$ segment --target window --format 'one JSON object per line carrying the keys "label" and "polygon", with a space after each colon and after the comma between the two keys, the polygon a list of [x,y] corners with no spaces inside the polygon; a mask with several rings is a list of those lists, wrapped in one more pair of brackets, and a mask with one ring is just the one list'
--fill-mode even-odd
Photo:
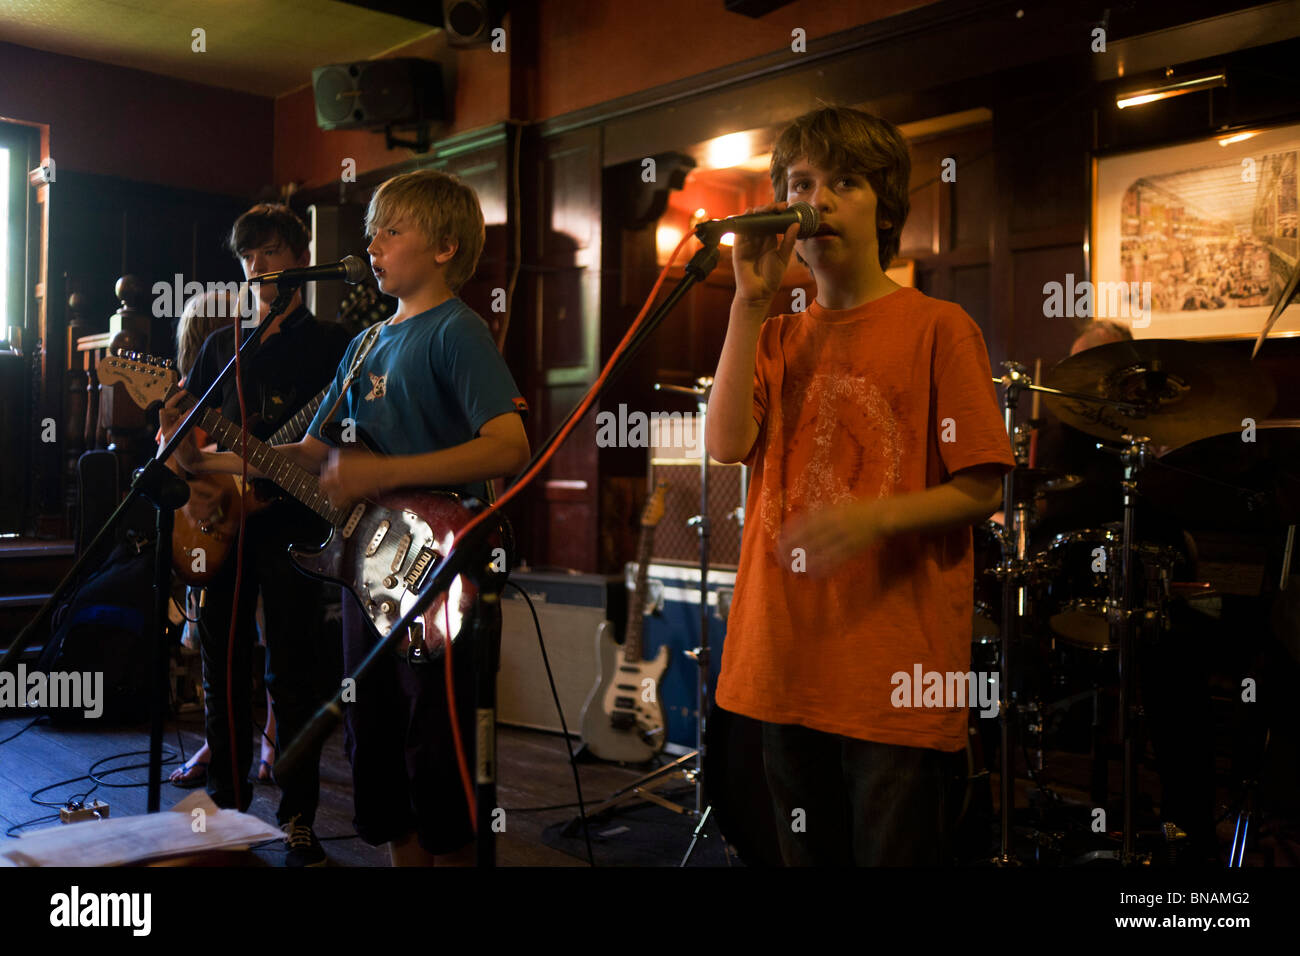
{"label": "window", "polygon": [[35,165],[39,160],[38,134],[34,127],[0,122],[0,340],[8,340],[10,328],[23,328],[26,323],[27,253],[30,191],[27,180],[28,163]]}

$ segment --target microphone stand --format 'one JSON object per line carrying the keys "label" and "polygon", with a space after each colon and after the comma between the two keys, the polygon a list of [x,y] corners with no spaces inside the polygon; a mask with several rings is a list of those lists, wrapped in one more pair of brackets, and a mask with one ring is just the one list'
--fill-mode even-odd
{"label": "microphone stand", "polygon": [[[211,398],[220,395],[221,386],[235,370],[236,358],[232,358],[153,459],[135,473],[128,494],[112,513],[36,615],[12,643],[0,661],[0,671],[9,665],[19,654],[99,549],[111,540],[137,498],[144,498],[155,508],[156,550],[154,572],[154,603],[147,631],[153,635],[152,660],[152,691],[150,703],[150,741],[148,765],[147,813],[160,811],[161,763],[163,727],[170,700],[168,681],[169,648],[164,635],[170,594],[171,548],[175,510],[189,501],[189,484],[164,464],[193,428]],[[277,286],[277,294],[266,319],[255,327],[241,345],[239,359],[246,359],[255,352],[266,329],[288,306],[296,291],[296,284]]]}
{"label": "microphone stand", "polygon": [[[495,658],[489,649],[480,647],[476,653],[477,721],[476,795],[477,821],[476,862],[478,866],[495,866],[495,830],[487,822],[495,808],[496,769]],[[409,607],[359,664],[350,677],[360,684],[360,680],[422,614],[437,594],[445,593],[459,574],[468,573],[472,579],[483,579],[490,589],[492,580],[482,563],[480,553],[494,524],[485,520],[464,533],[433,570]],[[705,279],[717,264],[719,234],[710,235],[703,222],[696,232],[704,246],[688,261],[683,278],[649,315],[606,378],[606,387],[613,382],[689,289]],[[342,697],[346,679],[330,701],[323,705],[284,752],[274,767],[277,774],[288,770],[328,737],[342,717]],[[555,445],[555,434],[536,453],[520,473],[526,473]],[[581,401],[563,422],[556,434],[573,418]],[[475,622],[482,619],[482,607],[475,608]],[[499,586],[494,587],[497,599],[505,581],[503,575]],[[479,588],[480,603],[488,591]]]}

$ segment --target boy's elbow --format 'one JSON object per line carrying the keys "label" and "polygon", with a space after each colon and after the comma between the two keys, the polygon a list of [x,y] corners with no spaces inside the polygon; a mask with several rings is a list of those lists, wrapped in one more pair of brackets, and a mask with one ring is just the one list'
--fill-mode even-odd
{"label": "boy's elbow", "polygon": [[1003,487],[1001,478],[994,477],[986,480],[980,515],[980,520],[985,520],[1003,507]]}
{"label": "boy's elbow", "polygon": [[512,446],[514,456],[509,465],[508,472],[508,477],[518,474],[526,467],[531,458],[531,447],[525,436],[522,440],[514,442]]}
{"label": "boy's elbow", "polygon": [[756,438],[757,426],[753,429],[754,435],[741,435],[739,442],[734,432],[719,434],[710,432],[706,423],[705,447],[709,456],[721,464],[734,464],[742,462],[749,453]]}

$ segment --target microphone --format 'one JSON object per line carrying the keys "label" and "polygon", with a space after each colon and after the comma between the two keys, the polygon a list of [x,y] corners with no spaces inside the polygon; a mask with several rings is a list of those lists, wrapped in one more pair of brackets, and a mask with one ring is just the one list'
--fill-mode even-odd
{"label": "microphone", "polygon": [[743,214],[719,220],[711,220],[699,223],[695,229],[697,237],[704,241],[708,238],[714,238],[730,232],[750,234],[783,233],[791,225],[797,223],[800,227],[797,238],[804,239],[810,238],[819,229],[819,218],[815,209],[807,202],[795,202],[783,211]]}
{"label": "microphone", "polygon": [[365,279],[371,273],[367,263],[357,256],[349,255],[339,262],[302,268],[283,270],[251,277],[246,281],[261,283],[274,283],[278,284],[339,279],[355,284]]}

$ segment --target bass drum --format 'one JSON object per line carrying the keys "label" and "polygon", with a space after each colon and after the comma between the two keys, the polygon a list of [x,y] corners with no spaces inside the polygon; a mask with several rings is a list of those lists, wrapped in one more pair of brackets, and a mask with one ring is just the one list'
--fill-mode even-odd
{"label": "bass drum", "polygon": [[735,849],[747,867],[777,867],[783,865],[778,842],[774,809],[764,770],[760,721],[726,710],[714,704],[709,714],[706,733],[705,792],[723,836]]}

